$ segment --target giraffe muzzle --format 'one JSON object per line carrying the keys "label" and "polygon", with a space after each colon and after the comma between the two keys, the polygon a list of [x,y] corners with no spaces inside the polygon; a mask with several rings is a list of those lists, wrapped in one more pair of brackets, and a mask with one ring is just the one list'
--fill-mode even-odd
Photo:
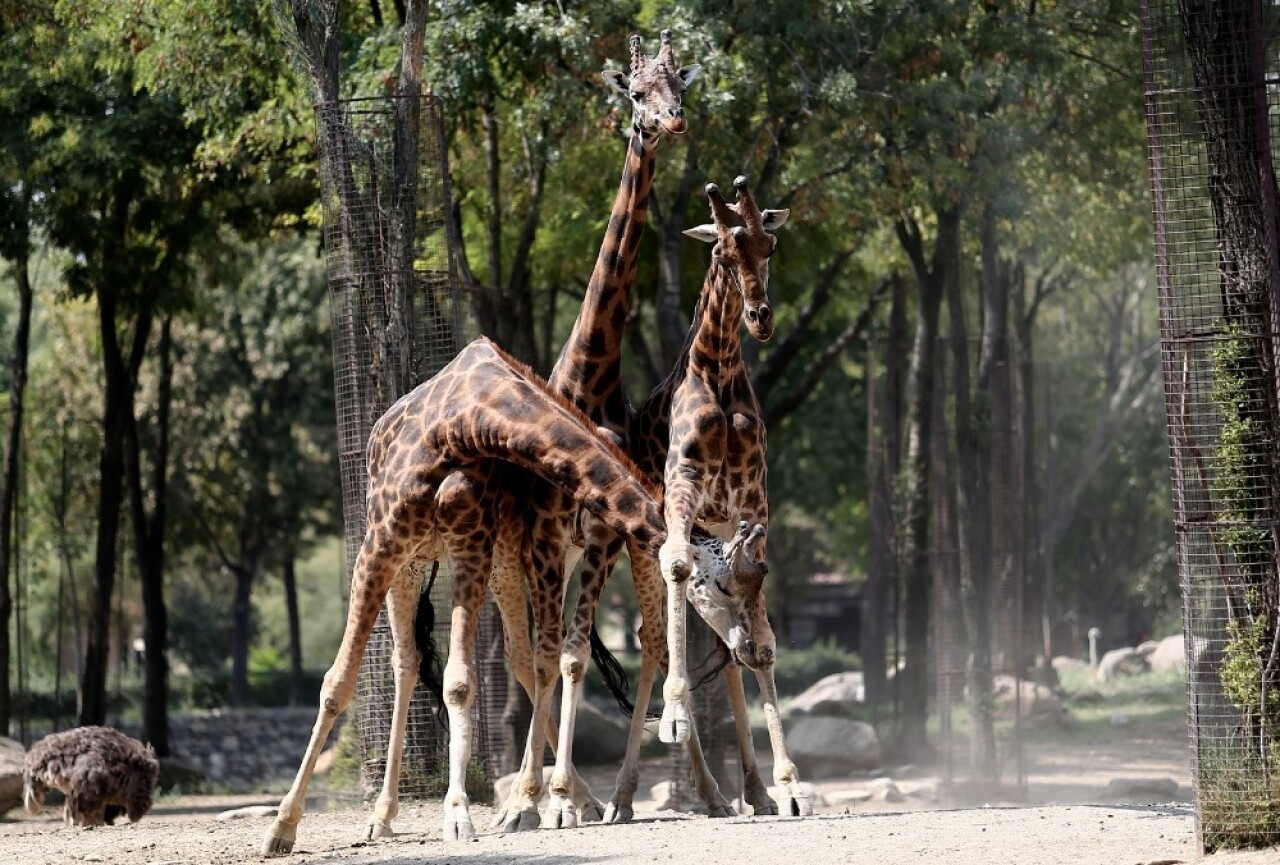
{"label": "giraffe muzzle", "polygon": [[747,308],[745,316],[748,329],[753,338],[763,342],[771,338],[774,331],[774,323],[771,308],[767,303]]}

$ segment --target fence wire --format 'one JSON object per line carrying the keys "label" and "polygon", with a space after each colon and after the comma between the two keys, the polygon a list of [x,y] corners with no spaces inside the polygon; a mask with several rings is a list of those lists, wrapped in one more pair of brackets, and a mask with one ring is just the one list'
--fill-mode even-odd
{"label": "fence wire", "polygon": [[1205,851],[1225,846],[1267,846],[1280,843],[1280,561],[1277,530],[1280,513],[1280,469],[1275,434],[1280,425],[1276,373],[1277,257],[1277,193],[1273,166],[1280,121],[1280,84],[1276,57],[1277,10],[1256,0],[1144,0],[1142,7],[1144,75],[1161,317],[1162,359],[1170,439],[1179,570],[1183,594],[1193,778],[1197,795],[1197,834]]}
{"label": "fence wire", "polygon": [[[365,531],[366,447],[371,426],[395,400],[443,367],[476,332],[470,310],[460,291],[452,253],[457,245],[449,215],[448,180],[441,108],[432,97],[350,99],[317,107],[317,128],[321,154],[325,244],[332,328],[347,566],[350,574]],[[392,638],[385,614],[380,615],[361,666],[355,712],[360,749],[362,791],[366,796],[381,787],[393,703]],[[419,682],[412,701],[400,790],[404,797],[442,796],[448,781],[448,748],[442,708]],[[473,749],[478,780],[490,784],[487,719],[495,716],[495,689],[492,675],[480,675],[480,694],[473,710],[478,732]],[[433,579],[426,575],[435,619],[434,636],[443,654],[448,649],[451,579],[443,563]],[[485,646],[497,639],[496,625],[490,615],[478,638]]]}

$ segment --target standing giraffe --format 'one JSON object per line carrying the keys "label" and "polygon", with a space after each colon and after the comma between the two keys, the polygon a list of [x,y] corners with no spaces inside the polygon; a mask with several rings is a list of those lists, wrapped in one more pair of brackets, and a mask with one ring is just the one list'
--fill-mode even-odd
{"label": "standing giraffe", "polygon": [[404,730],[419,657],[413,638],[413,623],[426,564],[443,560],[453,576],[452,623],[443,694],[450,721],[450,784],[445,800],[445,838],[464,839],[474,837],[464,780],[473,738],[469,712],[476,693],[475,634],[494,549],[502,532],[521,531],[519,520],[502,520],[497,504],[507,498],[496,490],[502,460],[553,483],[617,532],[652,553],[665,537],[659,506],[629,459],[572,405],[554,396],[536,376],[487,340],[479,338],[434,377],[395,403],[372,428],[368,449],[367,530],[354,567],[347,622],[337,658],[324,678],[318,715],[301,767],[264,841],[264,854],[280,854],[292,851],[311,773],[338,714],[350,704],[367,639],[385,599],[394,640],[395,698],[384,788],[370,821],[369,838],[386,834],[397,809],[396,792],[404,749]]}
{"label": "standing giraffe", "polygon": [[[776,641],[768,620],[763,591],[764,536],[768,523],[766,436],[760,408],[743,361],[739,323],[761,342],[772,337],[774,325],[768,293],[769,261],[778,243],[772,233],[786,222],[790,210],[759,210],[744,177],[736,178],[737,203],[727,204],[714,183],[706,187],[714,222],[686,230],[687,236],[715,244],[690,331],[673,372],[653,390],[639,411],[631,452],[649,478],[664,477],[664,514],[669,534],[658,555],[667,589],[668,674],[664,688],[664,728],[693,725],[686,706],[688,677],[684,653],[684,606],[686,597],[728,647],[733,660],[724,670],[744,771],[744,798],[758,814],[778,814],[778,807],[761,781],[747,716],[740,666],[750,667],[757,676],[774,758],[773,776],[784,795],[785,812],[793,816],[812,814],[812,805],[799,783],[797,769],[786,752],[773,671]],[[694,574],[705,554],[690,544],[696,523],[723,533],[738,522],[738,541],[762,567],[719,583]],[[629,815],[637,781],[640,725],[633,720],[644,717],[654,672],[645,656],[626,756],[608,812]]]}
{"label": "standing giraffe", "polygon": [[[502,612],[510,662],[533,701],[533,715],[520,772],[494,822],[508,830],[573,827],[582,819],[600,819],[601,807],[572,768],[572,738],[589,652],[589,638],[596,604],[624,540],[605,523],[580,512],[577,504],[558,490],[545,489],[545,494],[530,496],[538,548],[550,550],[541,570],[529,576],[538,623],[538,648],[528,646],[521,568],[508,558],[495,563],[494,592]],[[700,72],[697,65],[678,68],[673,56],[671,31],[662,30],[658,55],[646,58],[639,35],[630,37],[630,75],[612,69],[603,75],[612,88],[630,99],[633,112],[623,171],[606,233],[575,324],[549,377],[549,387],[583,411],[597,428],[623,446],[635,412],[627,400],[621,377],[621,349],[654,173],[657,145],[663,133],[684,134],[683,94]],[[551,795],[544,818],[535,808],[542,789],[542,730],[548,729],[556,663],[563,685],[559,732],[554,745],[556,764],[549,784]],[[564,576],[571,571],[580,545],[583,559],[579,600],[568,638],[564,640],[563,611]]]}

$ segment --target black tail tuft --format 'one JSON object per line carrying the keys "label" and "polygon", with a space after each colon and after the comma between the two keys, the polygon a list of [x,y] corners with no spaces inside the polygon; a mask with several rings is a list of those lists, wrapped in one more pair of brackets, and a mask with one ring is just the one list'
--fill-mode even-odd
{"label": "black tail tuft", "polygon": [[626,717],[632,717],[634,710],[634,704],[630,699],[630,682],[625,670],[603,643],[593,623],[590,633],[590,642],[592,659],[606,686],[617,702],[620,710]]}
{"label": "black tail tuft", "polygon": [[420,653],[419,672],[419,680],[424,688],[434,699],[436,703],[435,717],[444,730],[448,732],[448,718],[443,696],[443,661],[433,634],[435,619],[434,606],[431,600],[431,591],[438,571],[439,563],[433,563],[431,578],[427,586],[420,596],[415,617],[414,628],[415,643]]}

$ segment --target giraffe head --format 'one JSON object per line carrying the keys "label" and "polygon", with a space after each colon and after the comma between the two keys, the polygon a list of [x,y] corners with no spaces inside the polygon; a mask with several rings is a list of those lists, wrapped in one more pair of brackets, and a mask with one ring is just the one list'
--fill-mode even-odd
{"label": "giraffe head", "polygon": [[769,278],[769,262],[778,241],[771,233],[788,221],[789,209],[759,209],[750,192],[747,179],[740,175],[733,184],[739,196],[734,204],[726,202],[715,183],[707,184],[706,189],[714,222],[684,230],[684,235],[713,244],[713,266],[722,265],[734,278],[744,301],[744,319],[747,329],[756,340],[765,341],[772,337],[774,324],[768,292]]}
{"label": "giraffe head", "polygon": [[602,74],[609,86],[630,99],[633,109],[632,128],[644,134],[655,136],[663,132],[684,133],[687,127],[682,108],[683,93],[699,74],[700,66],[692,65],[678,68],[673,58],[670,30],[663,30],[661,34],[661,47],[656,57],[648,58],[644,53],[641,37],[635,34],[630,37],[631,63],[629,75],[617,70],[607,70]]}
{"label": "giraffe head", "polygon": [[763,525],[750,526],[743,520],[732,539],[726,542],[696,530],[691,539],[693,569],[686,587],[686,596],[695,609],[726,645],[736,660],[753,669],[760,663],[752,629],[752,610],[769,569],[765,563],[756,561],[757,549],[766,532]]}

